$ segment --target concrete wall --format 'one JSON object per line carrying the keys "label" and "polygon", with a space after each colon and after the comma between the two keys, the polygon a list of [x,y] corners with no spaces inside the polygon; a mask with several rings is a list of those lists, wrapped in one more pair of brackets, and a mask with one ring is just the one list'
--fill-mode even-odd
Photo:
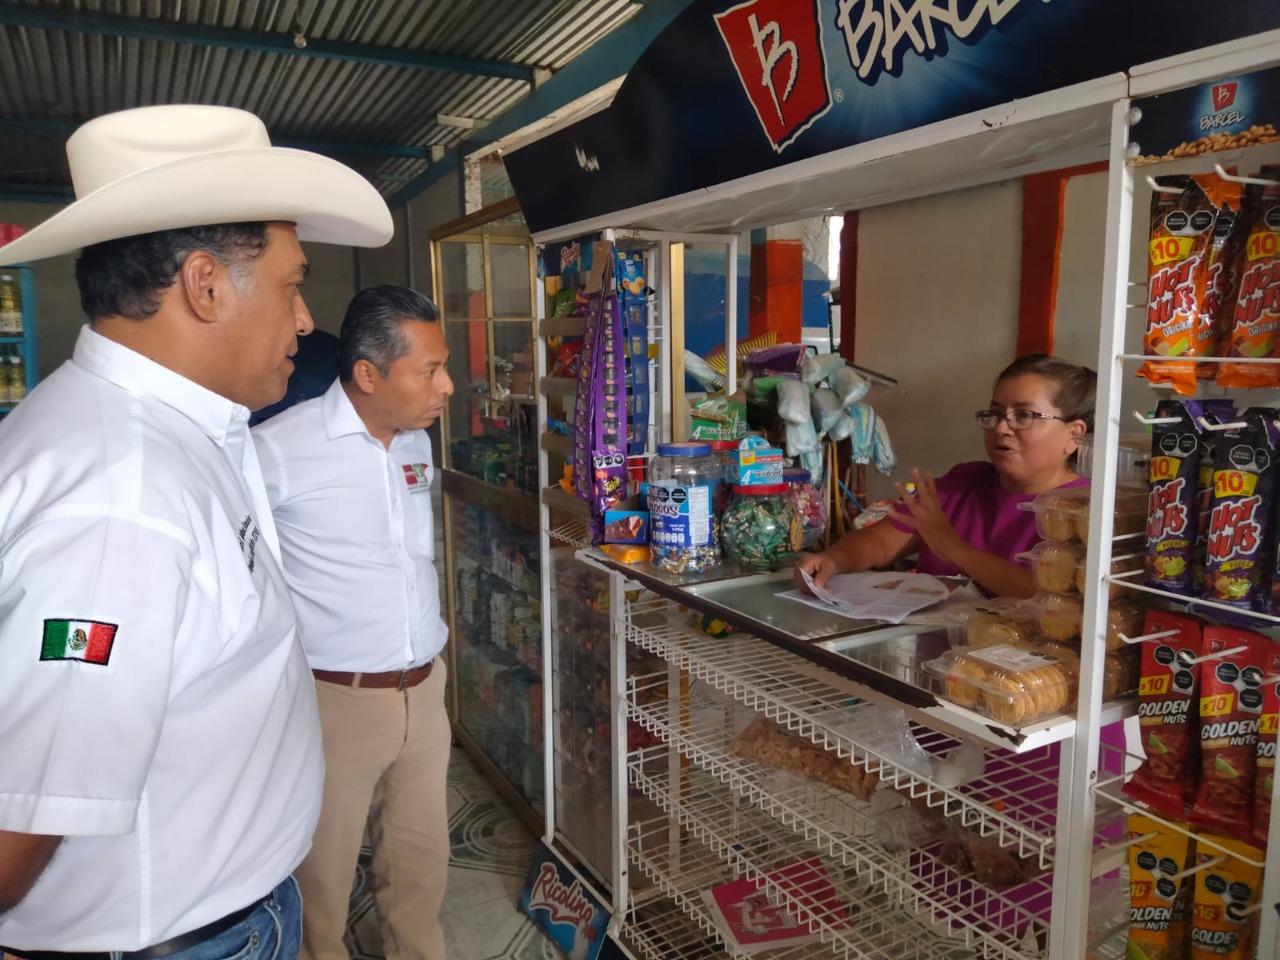
{"label": "concrete wall", "polygon": [[[982,439],[971,413],[988,404],[993,377],[1014,357],[1020,282],[1021,182],[1012,181],[863,211],[859,223],[856,359],[859,363],[899,379],[899,388],[873,388],[868,399],[889,428],[900,463],[892,479],[907,481],[912,465],[940,474],[956,463],[985,457]],[[873,498],[893,496],[891,481],[872,472],[869,488]]]}

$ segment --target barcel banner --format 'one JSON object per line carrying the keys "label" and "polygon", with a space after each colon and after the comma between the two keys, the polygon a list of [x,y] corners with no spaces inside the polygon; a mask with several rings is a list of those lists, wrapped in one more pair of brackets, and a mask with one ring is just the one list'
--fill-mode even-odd
{"label": "barcel banner", "polygon": [[609,108],[507,155],[508,171],[532,231],[538,232],[700,189],[957,116],[1128,70],[1133,66],[1280,27],[1280,3],[1247,0],[1035,0],[694,0],[639,57]]}

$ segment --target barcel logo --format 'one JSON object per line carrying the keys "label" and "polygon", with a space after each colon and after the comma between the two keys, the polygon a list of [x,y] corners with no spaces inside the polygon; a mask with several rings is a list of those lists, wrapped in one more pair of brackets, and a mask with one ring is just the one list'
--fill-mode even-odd
{"label": "barcel logo", "polygon": [[909,49],[922,56],[933,55],[945,41],[944,28],[960,40],[977,39],[1008,16],[1023,0],[838,0],[837,26],[843,33],[850,63],[862,80],[873,80],[880,69],[892,73],[898,68],[903,54]]}
{"label": "barcel logo", "polygon": [[757,117],[775,151],[780,153],[831,107],[831,99],[819,11],[821,0],[748,0],[713,17],[738,76]]}
{"label": "barcel logo", "polygon": [[1226,82],[1211,86],[1211,101],[1212,113],[1200,117],[1199,124],[1201,131],[1209,131],[1242,123],[1245,118],[1243,111],[1235,107],[1238,90],[1238,82]]}
{"label": "barcel logo", "polygon": [[[843,38],[848,61],[860,79],[874,85],[881,72],[896,73],[910,51],[924,58],[946,54],[946,33],[971,44],[999,24],[1023,3],[1048,4],[1048,0],[763,0],[746,0],[713,17],[745,92],[774,150],[780,154],[829,109],[833,101],[823,43],[824,7],[835,9],[833,24]],[[845,93],[836,89],[833,99],[841,101]]]}

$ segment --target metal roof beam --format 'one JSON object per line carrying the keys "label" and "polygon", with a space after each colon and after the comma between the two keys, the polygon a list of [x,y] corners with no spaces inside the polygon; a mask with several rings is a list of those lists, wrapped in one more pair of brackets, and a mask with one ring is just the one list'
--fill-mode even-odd
{"label": "metal roof beam", "polygon": [[0,3],[0,25],[25,28],[119,37],[200,46],[206,46],[311,58],[357,62],[411,69],[440,71],[534,82],[534,68],[508,62],[462,57],[307,37],[298,46],[291,32],[257,32],[164,20],[65,10],[22,4]]}
{"label": "metal roof beam", "polygon": [[446,157],[412,180],[389,198],[389,204],[394,207],[405,204],[436,182],[461,168],[460,153],[470,154],[546,116],[628,72],[656,36],[694,0],[647,0],[642,10],[624,24],[602,37],[510,109],[449,151]]}
{"label": "metal roof beam", "polygon": [[[374,144],[359,142],[294,140],[272,138],[272,145],[310,151],[328,156],[341,155],[355,155],[413,159],[431,161],[431,147],[414,145]],[[81,124],[57,121],[37,121],[0,118],[0,133],[17,133],[67,137]]]}

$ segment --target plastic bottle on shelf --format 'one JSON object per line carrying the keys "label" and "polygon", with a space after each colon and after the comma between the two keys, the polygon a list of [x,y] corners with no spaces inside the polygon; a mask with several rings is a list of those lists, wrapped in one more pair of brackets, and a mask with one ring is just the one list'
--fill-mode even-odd
{"label": "plastic bottle on shelf", "polygon": [[16,278],[10,274],[1,274],[0,279],[0,336],[20,336],[23,332],[23,316],[21,288]]}
{"label": "plastic bottle on shelf", "polygon": [[18,402],[26,397],[26,366],[25,361],[20,352],[14,349],[8,358],[7,394],[9,402]]}

